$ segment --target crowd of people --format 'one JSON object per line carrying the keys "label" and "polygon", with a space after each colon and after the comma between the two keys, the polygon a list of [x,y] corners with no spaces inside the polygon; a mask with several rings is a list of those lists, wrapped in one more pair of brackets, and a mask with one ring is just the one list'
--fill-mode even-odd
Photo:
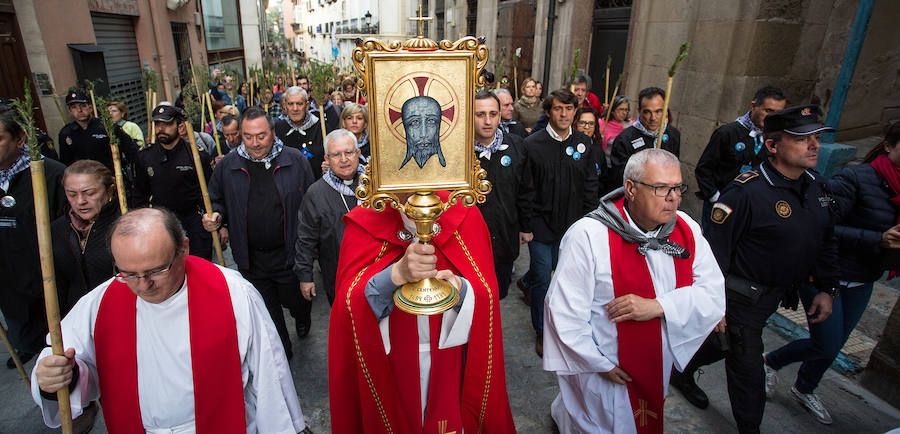
{"label": "crowd of people", "polygon": [[[474,94],[475,154],[493,189],[477,208],[451,207],[438,221],[431,244],[417,243],[416,228],[406,216],[391,208],[379,213],[362,206],[354,193],[371,157],[368,108],[352,77],[314,101],[308,77],[278,78],[265,107],[247,86],[215,70],[210,88],[214,121],[201,122],[186,113],[181,99],[152,108],[153,137],[129,119],[126,105],[114,101],[96,109],[109,111],[122,155],[128,212],[121,215],[108,134],[84,91],[70,90],[65,102],[73,121],[59,131],[56,147],[43,144],[53,247],[66,353],[53,356],[47,344],[29,162],[24,133],[13,110],[0,103],[0,272],[8,279],[0,303],[12,343],[23,363],[37,356],[31,391],[49,426],[60,425],[55,391],[68,387],[81,429],[92,425],[99,396],[109,431],[149,430],[299,432],[306,428],[288,364],[295,350],[283,309],[293,316],[297,340],[311,333],[311,301],[323,292],[332,310],[329,326],[329,388],[334,432],[515,431],[506,390],[499,304],[514,284],[530,307],[535,352],[558,377],[560,392],[549,411],[561,432],[662,432],[664,396],[670,383],[701,409],[710,403],[694,377],[700,367],[724,359],[733,414],[738,432],[759,433],[766,399],[778,392],[778,370],[792,363],[803,363],[789,392],[822,424],[833,420],[814,390],[865,311],[876,280],[900,268],[900,124],[894,124],[862,163],[850,165],[829,180],[814,171],[824,127],[817,106],[789,105],[783,90],[763,86],[736,119],[713,130],[694,172],[703,205],[699,223],[678,209],[688,188],[679,158],[681,133],[664,113],[665,92],[656,86],[642,89],[633,101],[621,94],[605,104],[590,90],[590,79],[583,75],[544,95],[541,83],[527,77],[514,98],[507,80]],[[461,293],[457,305],[441,315],[415,316],[394,308],[393,294],[402,284],[432,277],[448,281]],[[776,349],[763,348],[762,329],[779,304],[796,309],[801,302],[808,316],[810,336]],[[215,238],[229,248],[237,270],[212,265]],[[513,282],[513,264],[526,243],[530,262],[525,276]],[[204,208],[200,179],[207,180],[212,213]],[[198,150],[191,149],[188,123]]]}

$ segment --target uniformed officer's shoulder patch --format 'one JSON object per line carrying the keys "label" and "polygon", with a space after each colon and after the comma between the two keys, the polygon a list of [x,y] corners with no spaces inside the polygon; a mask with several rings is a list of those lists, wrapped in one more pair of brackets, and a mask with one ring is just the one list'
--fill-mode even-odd
{"label": "uniformed officer's shoulder patch", "polygon": [[732,212],[731,208],[723,203],[718,202],[713,205],[711,212],[710,219],[713,223],[719,224],[723,224],[728,217]]}
{"label": "uniformed officer's shoulder patch", "polygon": [[753,170],[748,170],[740,174],[736,177],[735,176],[734,181],[744,184],[753,179],[758,177],[759,173]]}

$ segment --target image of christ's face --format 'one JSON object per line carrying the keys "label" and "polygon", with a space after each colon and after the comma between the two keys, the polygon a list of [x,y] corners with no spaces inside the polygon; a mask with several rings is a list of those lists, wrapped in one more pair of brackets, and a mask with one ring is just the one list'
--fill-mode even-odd
{"label": "image of christ's face", "polygon": [[431,156],[437,154],[439,163],[446,168],[446,162],[439,144],[441,120],[441,109],[439,103],[433,98],[426,96],[417,96],[406,101],[403,105],[401,111],[403,125],[406,134],[407,148],[407,154],[400,168],[404,167],[412,157],[420,167],[422,169]]}

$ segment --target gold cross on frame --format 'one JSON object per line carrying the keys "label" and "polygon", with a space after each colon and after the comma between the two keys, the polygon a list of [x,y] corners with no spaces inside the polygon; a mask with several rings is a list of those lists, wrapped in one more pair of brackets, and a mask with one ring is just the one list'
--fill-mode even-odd
{"label": "gold cross on frame", "polygon": [[424,17],[422,14],[422,8],[421,3],[418,7],[418,12],[416,17],[412,17],[408,18],[409,21],[413,21],[417,22],[418,26],[418,37],[424,37],[424,31],[423,26],[425,21],[432,21],[434,17]]}

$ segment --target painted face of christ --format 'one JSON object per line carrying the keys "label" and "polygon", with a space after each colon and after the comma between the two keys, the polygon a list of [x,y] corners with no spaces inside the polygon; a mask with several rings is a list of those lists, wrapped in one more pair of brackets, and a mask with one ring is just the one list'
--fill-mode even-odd
{"label": "painted face of christ", "polygon": [[440,164],[446,168],[446,162],[441,149],[439,141],[441,121],[441,109],[439,103],[433,98],[426,96],[418,96],[408,99],[403,105],[401,111],[403,125],[406,134],[407,148],[407,154],[400,168],[404,167],[410,159],[414,158],[421,170],[431,156],[437,154]]}

